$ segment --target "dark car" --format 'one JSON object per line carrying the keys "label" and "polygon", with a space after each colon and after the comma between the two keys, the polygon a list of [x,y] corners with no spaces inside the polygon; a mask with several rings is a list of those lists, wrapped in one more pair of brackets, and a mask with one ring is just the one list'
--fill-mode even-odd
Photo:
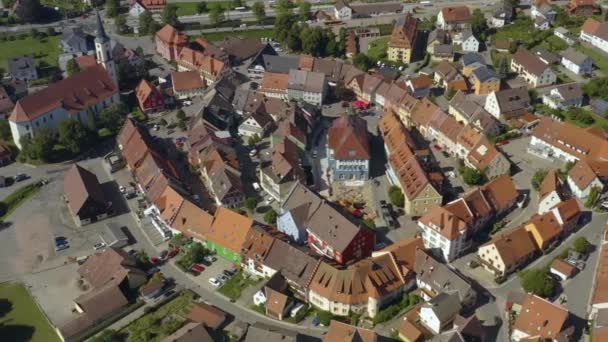
{"label": "dark car", "polygon": [[169,252],[167,250],[163,250],[163,252],[162,250],[159,256],[160,259],[163,260],[167,259]]}
{"label": "dark car", "polygon": [[26,174],[22,174],[24,173],[20,174],[19,174],[15,176],[15,181],[18,182],[23,181],[28,179],[30,177]]}
{"label": "dark car", "polygon": [[203,259],[200,263],[208,267],[212,265],[211,262],[207,261],[209,260]]}

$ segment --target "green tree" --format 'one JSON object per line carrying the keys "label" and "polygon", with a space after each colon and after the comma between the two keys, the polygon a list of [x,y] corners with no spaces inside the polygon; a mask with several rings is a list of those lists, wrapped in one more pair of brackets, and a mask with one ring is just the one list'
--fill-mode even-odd
{"label": "green tree", "polygon": [[308,21],[311,15],[311,5],[309,2],[305,1],[300,1],[298,7],[298,13],[299,19],[302,21]]}
{"label": "green tree", "polygon": [[357,53],[353,58],[353,65],[359,69],[363,71],[367,71],[371,66],[372,62],[368,56],[362,53]]}
{"label": "green tree", "polygon": [[536,190],[538,191],[540,189],[540,185],[541,185],[548,172],[547,170],[543,169],[539,170],[537,170],[534,174],[531,180],[532,187]]}
{"label": "green tree", "polygon": [[69,77],[70,76],[71,76],[79,72],[80,72],[80,68],[75,59],[73,58],[74,59],[69,60],[66,65],[66,71]]}
{"label": "green tree", "polygon": [[593,187],[590,192],[588,197],[584,204],[586,208],[591,208],[589,209],[596,207],[597,203],[599,200],[600,195],[600,191],[597,187]]}
{"label": "green tree", "polygon": [[273,209],[269,209],[264,215],[264,221],[268,224],[276,224],[276,221],[278,216],[277,212]]}
{"label": "green tree", "polygon": [[538,93],[536,89],[529,89],[528,92],[528,94],[530,98],[530,103],[536,103],[538,100]]}
{"label": "green tree", "polygon": [[252,7],[252,11],[258,23],[263,23],[264,19],[266,18],[266,14],[265,9],[263,2],[257,2],[254,3]]}
{"label": "green tree", "polygon": [[212,24],[217,25],[221,23],[225,20],[225,13],[224,15],[225,10],[221,5],[217,4],[213,4],[210,10],[208,15],[210,20],[211,20]]}
{"label": "green tree", "polygon": [[180,25],[179,24],[177,13],[178,8],[177,5],[169,3],[165,7],[162,12],[161,17],[162,22],[166,25],[176,26]]}
{"label": "green tree", "polygon": [[541,269],[532,269],[520,272],[519,275],[521,281],[522,287],[526,292],[534,294],[545,298],[551,296],[554,292],[555,286],[555,282],[549,274],[548,268],[543,268]]}
{"label": "green tree", "polygon": [[107,329],[90,340],[93,342],[120,342],[124,340],[120,333],[118,331],[111,329]]}
{"label": "green tree", "polygon": [[234,8],[242,7],[243,5],[242,0],[232,0],[231,3],[231,7]]}
{"label": "green tree", "polygon": [[8,120],[0,120],[0,139],[5,141],[9,141],[12,140],[12,134],[10,128],[10,126]]}
{"label": "green tree", "polygon": [[68,119],[60,122],[58,129],[59,137],[59,142],[67,149],[74,154],[79,154],[82,150],[90,145],[91,141],[91,137],[90,133],[87,128],[78,121],[74,119]]}
{"label": "green tree", "polygon": [[250,197],[245,200],[245,206],[251,213],[257,207],[258,201],[255,197]]}
{"label": "green tree", "polygon": [[43,12],[43,8],[39,0],[20,0],[19,5],[15,10],[14,14],[21,22],[28,23],[33,23],[39,21],[40,17]]}
{"label": "green tree", "polygon": [[294,21],[292,16],[288,14],[278,14],[275,19],[274,28],[274,36],[280,43],[285,43],[287,37],[291,30],[294,25]]}
{"label": "green tree", "polygon": [[124,15],[119,15],[114,18],[114,25],[118,33],[124,33],[126,30],[127,25],[126,24],[126,19]]}
{"label": "green tree", "polygon": [[120,7],[120,1],[118,0],[106,0],[106,15],[111,18],[113,18],[119,15]]}
{"label": "green tree", "polygon": [[155,22],[150,11],[145,11],[139,16],[138,23],[138,31],[140,35],[146,35],[151,34],[155,25]]}
{"label": "green tree", "polygon": [[253,147],[254,146],[259,143],[262,139],[261,138],[258,134],[254,134],[254,135],[249,137],[248,140],[248,145]]}
{"label": "green tree", "polygon": [[176,118],[181,121],[184,121],[186,118],[187,117],[185,112],[183,110],[179,109],[176,113]]}
{"label": "green tree", "polygon": [[196,10],[197,14],[199,14],[207,12],[208,8],[207,7],[207,3],[202,1],[199,1],[196,6]]}
{"label": "green tree", "polygon": [[278,2],[276,8],[277,17],[281,15],[285,15],[292,16],[293,14],[293,9],[292,11],[293,6],[290,0],[278,0]]}
{"label": "green tree", "polygon": [[332,89],[335,100],[342,101],[352,101],[356,100],[356,94],[350,89],[346,87],[343,83],[339,83]]}
{"label": "green tree", "polygon": [[163,334],[167,336],[172,334],[178,330],[183,324],[183,322],[179,320],[172,318],[167,320],[163,320],[163,322],[161,326],[161,330]]}
{"label": "green tree", "polygon": [[504,57],[500,60],[499,67],[499,77],[502,79],[506,78],[509,74],[509,70],[508,59],[505,57]]}
{"label": "green tree", "polygon": [[588,252],[591,245],[588,240],[584,237],[577,237],[573,243],[573,248],[576,252],[580,253],[584,253]]}
{"label": "green tree", "polygon": [[35,160],[39,160],[47,162],[51,159],[54,145],[55,145],[56,141],[54,132],[50,129],[46,127],[42,127],[36,131],[34,138],[25,137],[21,138],[22,150],[27,157]]}
{"label": "green tree", "polygon": [[396,186],[391,186],[388,191],[389,200],[394,206],[402,208],[404,206],[405,200],[404,196],[400,188]]}
{"label": "green tree", "polygon": [[330,312],[321,310],[318,310],[317,312],[317,316],[319,320],[320,324],[321,324],[324,326],[329,326],[330,323],[333,317],[333,316]]}
{"label": "green tree", "polygon": [[56,33],[54,28],[52,27],[48,27],[46,30],[46,34],[49,36],[54,36]]}
{"label": "green tree", "polygon": [[118,133],[124,122],[127,112],[126,108],[122,105],[115,105],[104,108],[99,116],[100,125],[105,128],[109,130],[114,134]]}
{"label": "green tree", "polygon": [[333,56],[338,57],[342,54],[339,48],[337,38],[333,31],[328,29],[324,30],[325,35],[324,42],[325,40],[324,49],[324,56]]}
{"label": "green tree", "polygon": [[469,185],[482,185],[485,181],[486,180],[484,174],[480,171],[473,168],[470,168],[465,166],[461,168],[460,172],[462,176],[465,183]]}
{"label": "green tree", "polygon": [[482,11],[477,7],[473,12],[471,16],[470,23],[471,29],[475,36],[479,37],[483,40],[485,40],[485,35],[488,29],[488,25],[484,15]]}
{"label": "green tree", "polygon": [[295,52],[300,51],[301,51],[302,47],[302,42],[300,36],[300,31],[299,26],[295,25],[293,26],[292,26],[287,35],[285,43],[290,50]]}

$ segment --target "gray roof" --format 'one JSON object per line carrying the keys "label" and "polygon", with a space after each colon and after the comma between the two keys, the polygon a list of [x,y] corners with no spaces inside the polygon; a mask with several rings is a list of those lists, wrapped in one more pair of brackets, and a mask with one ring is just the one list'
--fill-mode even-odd
{"label": "gray roof", "polygon": [[288,85],[288,89],[292,89],[318,93],[323,92],[325,81],[325,75],[322,73],[305,71],[293,69],[289,71]]}
{"label": "gray roof", "polygon": [[439,44],[441,45],[436,45],[433,49],[433,55],[438,56],[450,56],[454,54],[454,50],[452,45],[448,44]]}
{"label": "gray roof", "polygon": [[555,89],[558,91],[560,95],[565,101],[575,99],[579,99],[583,97],[583,91],[581,85],[578,83],[569,83],[571,84],[566,84],[558,86]]}
{"label": "gray roof", "polygon": [[245,341],[246,342],[295,342],[299,340],[300,335],[296,332],[284,330],[265,325],[260,323],[256,323],[256,324],[249,327]]}
{"label": "gray roof", "polygon": [[427,40],[427,44],[429,44],[435,41],[439,42],[441,44],[447,44],[449,41],[449,35],[447,31],[442,29],[436,29],[430,32]]}
{"label": "gray roof", "polygon": [[66,44],[70,45],[77,41],[86,40],[86,35],[81,27],[68,27],[67,29],[63,31],[61,37],[61,41],[65,43]]}
{"label": "gray roof", "polygon": [[8,59],[9,70],[11,74],[16,74],[20,72],[19,70],[28,69],[35,69],[36,65],[33,57],[31,56],[24,56],[20,57],[16,57]]}
{"label": "gray roof", "polygon": [[452,330],[445,331],[438,335],[433,336],[429,341],[430,342],[466,342],[466,340],[462,337],[458,331],[452,329]]}
{"label": "gray roof", "polygon": [[503,90],[495,92],[501,113],[504,113],[526,109],[530,102],[530,99],[527,88],[523,87],[517,88]]}
{"label": "gray roof", "polygon": [[266,72],[281,73],[287,74],[292,69],[297,69],[299,64],[299,56],[279,56],[263,54],[263,58],[264,68]]}
{"label": "gray roof", "polygon": [[562,27],[558,27],[554,29],[554,32],[560,33],[564,35],[570,35],[570,33],[566,28]]}
{"label": "gray roof", "polygon": [[560,62],[560,56],[545,49],[541,47],[537,47],[532,50],[532,52],[542,60],[546,61],[549,64],[555,64]]}
{"label": "gray roof", "polygon": [[444,292],[448,293],[457,292],[461,301],[465,298],[470,291],[474,291],[469,282],[459,275],[445,264],[438,261],[421,249],[417,249],[415,259],[414,270],[419,280],[431,286],[434,291],[438,293]]}
{"label": "gray roof", "polygon": [[485,82],[491,79],[498,79],[498,77],[494,70],[486,66],[485,66],[475,69],[472,73],[476,79],[477,78],[480,82]]}
{"label": "gray roof", "polygon": [[466,94],[462,91],[458,91],[450,101],[449,105],[458,111],[459,113],[468,118],[472,118],[476,114],[481,111],[485,111],[481,105],[474,101],[468,99]]}
{"label": "gray roof", "polygon": [[316,266],[319,261],[317,259],[306,252],[283,241],[277,239],[272,245],[264,260],[264,264],[269,267],[280,272],[286,279],[297,284],[302,287],[306,287],[313,274]]}
{"label": "gray roof", "polygon": [[568,60],[578,65],[580,65],[586,62],[589,58],[588,56],[578,51],[573,48],[568,48],[568,49],[562,52],[561,55],[563,58]]}
{"label": "gray roof", "polygon": [[435,314],[441,323],[445,323],[454,319],[461,309],[461,305],[460,300],[457,294],[453,293],[450,294],[443,292],[436,296],[426,303],[424,303],[422,307],[431,309]]}
{"label": "gray roof", "polygon": [[478,63],[485,65],[486,64],[484,58],[481,54],[472,52],[470,53],[464,54],[461,59],[462,63],[464,66],[468,66],[473,64]]}

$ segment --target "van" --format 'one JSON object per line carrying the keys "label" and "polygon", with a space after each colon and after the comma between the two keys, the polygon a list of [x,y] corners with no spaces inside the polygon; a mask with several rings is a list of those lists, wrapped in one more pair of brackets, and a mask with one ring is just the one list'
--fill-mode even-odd
{"label": "van", "polygon": [[295,317],[299,311],[301,311],[302,308],[304,308],[305,304],[301,303],[297,305],[290,311],[290,316],[293,317]]}
{"label": "van", "polygon": [[260,185],[256,182],[254,182],[253,185],[254,190],[257,192],[261,190]]}

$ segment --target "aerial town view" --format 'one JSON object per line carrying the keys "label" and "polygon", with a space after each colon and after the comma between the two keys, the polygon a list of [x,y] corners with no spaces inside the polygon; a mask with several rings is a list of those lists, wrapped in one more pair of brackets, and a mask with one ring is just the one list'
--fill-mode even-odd
{"label": "aerial town view", "polygon": [[431,342],[608,342],[608,0],[0,0],[0,342],[233,342],[374,342],[378,341]]}

